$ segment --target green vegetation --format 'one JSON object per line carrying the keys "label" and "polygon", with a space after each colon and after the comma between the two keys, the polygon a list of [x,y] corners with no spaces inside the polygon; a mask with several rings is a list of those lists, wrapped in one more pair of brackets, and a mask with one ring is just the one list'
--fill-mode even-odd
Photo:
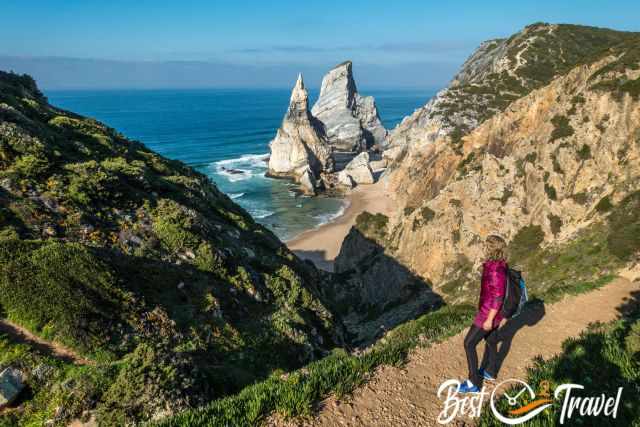
{"label": "green vegetation", "polygon": [[[340,326],[322,303],[319,288],[323,275],[294,256],[281,242],[211,184],[207,178],[179,162],[168,160],[96,121],[52,108],[29,77],[0,72],[0,307],[4,316],[43,338],[61,343],[91,361],[92,365],[75,370],[57,363],[56,376],[41,386],[28,381],[34,394],[24,396],[24,413],[0,418],[1,425],[42,425],[48,418],[63,426],[86,410],[93,411],[101,425],[121,425],[126,422],[143,422],[164,411],[178,411],[239,390],[276,372],[289,371],[317,359],[336,344]],[[35,350],[4,340],[6,353],[34,354]],[[23,366],[29,378],[37,366]],[[54,403],[65,408],[56,416]],[[51,402],[43,400],[48,387]]]}
{"label": "green vegetation", "polygon": [[626,261],[640,253],[640,193],[636,192],[626,198],[618,204],[610,206],[608,216],[604,221],[596,223],[580,233],[568,243],[560,246],[541,248],[545,234],[539,226],[528,226],[521,229],[512,240],[508,249],[510,262],[524,271],[531,295],[546,295],[546,300],[555,300],[567,293],[572,293],[579,289],[589,290],[602,285],[613,277],[606,274],[622,267]]}
{"label": "green vegetation", "polygon": [[412,228],[414,232],[418,227],[422,227],[428,223],[435,218],[436,213],[426,205],[420,209],[420,215],[416,216],[413,223]]}
{"label": "green vegetation", "polygon": [[[327,290],[333,277],[297,259],[285,246],[209,182],[207,178],[180,163],[163,158],[97,121],[52,108],[29,76],[0,73],[0,308],[7,318],[46,339],[60,342],[91,361],[87,366],[75,366],[0,335],[0,367],[19,366],[29,377],[28,391],[21,396],[21,410],[2,413],[0,425],[42,425],[49,420],[62,426],[90,411],[102,426],[145,422],[166,411],[178,414],[161,425],[253,425],[275,411],[287,416],[311,414],[314,403],[331,393],[343,396],[367,380],[377,365],[404,363],[408,350],[417,345],[429,345],[466,328],[475,309],[465,306],[448,306],[397,327],[358,357],[337,347],[350,345],[340,315]],[[444,126],[449,129],[454,149],[461,157],[463,139],[473,126],[504,110],[509,104],[577,65],[614,53],[618,58],[595,74],[593,89],[638,97],[638,80],[621,79],[621,73],[638,66],[638,35],[577,26],[536,24],[506,41],[496,41],[486,48],[491,53],[506,50],[511,70],[470,79],[451,89],[441,107]],[[511,261],[523,269],[532,295],[549,301],[602,286],[613,277],[608,274],[636,255],[640,248],[640,196],[636,193],[616,205],[597,205],[600,221],[566,244],[543,248],[544,232],[537,224],[521,228],[510,244]],[[356,229],[378,243],[387,240],[389,219],[385,215],[364,213],[356,219]],[[472,271],[471,261],[461,257],[442,292],[462,301]],[[575,133],[566,115],[553,117],[552,142]],[[629,354],[637,353],[640,327],[633,324],[620,340]],[[415,217],[414,228],[431,222],[437,214],[424,204]],[[472,153],[458,164],[460,174],[481,168],[477,154]],[[535,163],[538,155],[534,151],[516,163],[518,177],[524,175],[526,162]],[[563,226],[561,217],[548,215],[551,232],[557,235]],[[568,116],[573,116],[585,97],[574,95]],[[554,201],[558,196],[545,176],[545,192]],[[590,147],[584,146],[576,153],[583,161],[591,157]],[[513,189],[505,189],[500,202],[506,205]],[[574,196],[575,202],[587,204],[587,194]],[[596,126],[604,132],[607,118]],[[516,68],[516,55],[525,60]],[[460,240],[457,229],[451,238]],[[556,162],[553,171],[562,173]]]}
{"label": "green vegetation", "polygon": [[545,182],[544,187],[545,192],[547,195],[549,199],[554,201],[557,200],[557,192],[555,188],[551,185]]}
{"label": "green vegetation", "polygon": [[246,388],[237,395],[217,400],[199,409],[184,412],[157,425],[166,427],[189,426],[253,426],[274,411],[288,417],[311,414],[315,403],[331,393],[341,397],[351,392],[366,381],[378,365],[399,365],[403,364],[410,349],[418,345],[428,346],[458,333],[466,327],[471,320],[474,313],[473,307],[467,306],[446,307],[399,326],[390,332],[369,351],[360,356],[352,356],[341,350],[337,350],[321,360],[307,365],[303,370],[293,372],[285,377],[274,376],[265,381]]}
{"label": "green vegetation", "polygon": [[[445,101],[439,106],[445,126],[453,129],[450,135],[455,150],[460,153],[460,144],[462,139],[471,129],[466,123],[473,122],[481,123],[503,110],[515,100],[528,94],[533,90],[544,86],[557,77],[565,74],[578,65],[593,63],[606,55],[614,54],[621,55],[618,59],[598,73],[615,72],[620,73],[629,68],[635,69],[640,61],[639,45],[640,37],[638,33],[622,32],[599,28],[564,24],[551,26],[542,22],[528,26],[522,31],[505,40],[496,41],[486,53],[488,56],[501,43],[506,49],[506,60],[511,66],[512,72],[485,74],[479,73],[479,77],[449,89]],[[638,97],[640,84],[638,79],[629,81],[620,79],[593,88],[622,93],[630,93],[633,97]],[[558,129],[552,140],[571,135],[573,131],[567,123],[559,123]],[[578,104],[584,102],[584,98],[580,95],[572,97],[572,108],[567,112],[570,116],[575,114]]]}
{"label": "green vegetation", "polygon": [[[604,416],[572,418],[571,423],[595,426],[626,425],[637,425],[640,421],[640,396],[634,391],[640,380],[640,359],[638,355],[638,331],[640,331],[640,316],[637,309],[632,315],[623,319],[606,324],[594,324],[577,338],[570,338],[564,342],[562,353],[548,360],[538,358],[528,371],[526,381],[534,390],[539,390],[543,381],[549,382],[549,390],[552,394],[557,386],[569,383],[580,384],[586,387],[582,396],[616,396],[619,387],[623,387],[623,398],[618,409],[616,420]],[[553,406],[526,423],[530,426],[541,426],[558,425],[562,407],[562,399],[554,399]],[[503,426],[486,407],[478,424],[485,426]],[[504,413],[509,409],[506,399],[500,399],[497,409]],[[518,398],[518,407],[527,404],[531,399],[526,393]]]}
{"label": "green vegetation", "polygon": [[548,217],[550,224],[551,229],[553,234],[556,235],[560,232],[561,228],[562,228],[563,222],[561,218],[555,215],[549,213]]}
{"label": "green vegetation", "polygon": [[577,153],[580,160],[585,161],[591,158],[592,157],[591,152],[589,145],[585,144],[581,147],[581,148]]}
{"label": "green vegetation", "polygon": [[600,213],[604,213],[608,212],[612,209],[613,205],[610,200],[610,196],[605,196],[596,204],[595,209]]}
{"label": "green vegetation", "polygon": [[574,130],[571,126],[567,117],[566,116],[556,115],[550,120],[554,126],[551,136],[550,142],[563,138],[568,137],[574,134]]}
{"label": "green vegetation", "polygon": [[625,261],[629,260],[640,252],[640,191],[628,196],[617,205],[612,211],[609,217],[610,231],[607,241],[608,249],[618,258]]}
{"label": "green vegetation", "polygon": [[511,241],[508,248],[509,258],[511,262],[521,259],[532,251],[537,250],[539,246],[544,240],[544,233],[542,229],[539,225],[532,225],[521,228]]}
{"label": "green vegetation", "polygon": [[[374,345],[373,350],[362,356],[349,356],[339,351],[284,378],[274,377],[245,389],[237,395],[217,400],[201,409],[188,411],[158,424],[167,427],[209,425],[254,425],[274,411],[288,417],[312,414],[314,403],[333,393],[341,397],[366,381],[373,369],[380,364],[401,364],[405,359],[407,350],[417,345],[429,344],[452,335],[466,327],[475,311],[471,306],[451,305],[399,326]],[[615,276],[603,274],[603,271],[613,271],[622,265],[622,261],[608,250],[607,235],[614,226],[607,223],[600,223],[582,233],[574,240],[562,246],[544,249],[540,247],[544,236],[540,226],[525,227],[516,235],[509,247],[511,265],[523,270],[530,293],[530,298],[539,298],[548,303],[557,302],[567,295],[576,295],[594,290],[610,282]],[[461,279],[448,282],[440,289],[452,296],[459,296],[466,285],[465,275],[471,271],[471,263],[462,259],[457,276]],[[639,326],[635,326],[632,334],[628,334],[629,338],[621,337],[623,344],[633,349],[640,347]],[[575,369],[576,375],[584,375],[584,371],[593,369],[581,366]],[[628,204],[615,207],[629,209]]]}
{"label": "green vegetation", "polygon": [[383,241],[386,237],[389,218],[383,214],[380,213],[376,214],[372,214],[366,211],[357,216],[355,226],[364,236],[377,241]]}

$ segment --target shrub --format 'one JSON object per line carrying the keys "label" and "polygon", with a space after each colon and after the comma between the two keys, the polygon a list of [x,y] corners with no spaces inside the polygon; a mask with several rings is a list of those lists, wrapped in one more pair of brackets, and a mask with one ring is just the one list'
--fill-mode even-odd
{"label": "shrub", "polygon": [[581,148],[577,153],[579,158],[583,161],[585,161],[591,158],[591,150],[589,146],[590,145],[584,144]]}
{"label": "shrub", "polygon": [[117,334],[104,328],[105,324],[115,324],[120,320],[117,313],[122,313],[128,295],[116,288],[112,270],[81,244],[59,243],[52,242],[43,244],[14,240],[0,242],[0,303],[8,318],[49,339],[57,340],[83,353],[104,356],[113,349],[111,341],[116,339]]}
{"label": "shrub", "polygon": [[620,259],[627,261],[637,254],[640,249],[640,191],[628,196],[616,206],[612,210],[609,219],[610,232],[607,243],[611,252]]}
{"label": "shrub", "polygon": [[517,260],[521,259],[531,252],[539,248],[540,244],[544,241],[544,233],[542,229],[539,225],[530,225],[520,229],[513,238],[508,247],[509,259]]}
{"label": "shrub", "polygon": [[386,235],[389,218],[383,214],[380,213],[374,214],[364,211],[356,219],[356,223],[355,227],[366,237],[376,239],[384,239]]}
{"label": "shrub", "polygon": [[563,222],[561,218],[555,215],[549,213],[548,218],[550,222],[550,227],[551,229],[553,234],[556,235],[561,231],[561,228],[563,224]]}
{"label": "shrub", "polygon": [[554,201],[557,200],[557,193],[555,188],[547,183],[545,183],[544,186],[545,193],[546,193],[549,199]]}
{"label": "shrub", "polygon": [[625,347],[628,353],[635,357],[637,357],[640,353],[640,320],[636,320],[630,327],[629,333],[625,339]]}
{"label": "shrub", "polygon": [[28,154],[18,158],[14,164],[14,170],[23,177],[28,178],[35,178],[46,173],[50,166],[49,160],[45,157]]}
{"label": "shrub", "polygon": [[160,199],[156,208],[152,213],[153,221],[153,229],[165,249],[171,253],[175,253],[189,249],[194,249],[198,247],[200,242],[199,238],[195,233],[191,231],[193,224],[193,219],[187,214],[182,206],[173,200],[167,199]]}
{"label": "shrub", "polygon": [[612,208],[613,206],[610,200],[609,196],[605,196],[596,204],[595,209],[600,213],[604,213],[609,212]]}
{"label": "shrub", "polygon": [[550,120],[554,126],[551,136],[550,142],[566,137],[568,137],[574,134],[574,130],[571,126],[567,117],[560,115],[556,115]]}

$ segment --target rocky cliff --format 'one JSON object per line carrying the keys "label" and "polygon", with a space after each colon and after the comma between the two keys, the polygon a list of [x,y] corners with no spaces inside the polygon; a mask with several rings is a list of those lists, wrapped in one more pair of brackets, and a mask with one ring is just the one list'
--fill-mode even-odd
{"label": "rocky cliff", "polygon": [[[562,285],[568,274],[573,281],[590,280],[637,258],[640,240],[632,235],[640,231],[638,212],[640,177],[640,35],[580,26],[536,24],[505,40],[493,40],[482,45],[445,90],[392,131],[388,158],[396,160],[384,178],[402,205],[397,214],[388,221],[387,232],[377,239],[387,257],[391,257],[453,301],[471,300],[485,236],[494,233],[502,234],[510,243],[511,260],[524,268],[533,290]],[[349,235],[344,244],[337,265],[356,260],[368,244],[360,235]]]}
{"label": "rocky cliff", "polygon": [[290,103],[281,126],[278,130],[276,136],[270,143],[270,153],[268,175],[275,177],[286,177],[291,178],[300,183],[303,190],[308,193],[314,193],[316,188],[316,180],[322,172],[331,172],[333,168],[332,150],[328,143],[323,127],[309,112],[308,103],[308,93],[304,86],[302,75],[299,75],[291,94]]}
{"label": "rocky cliff", "polygon": [[381,123],[373,97],[363,97],[358,93],[352,71],[352,61],[347,61],[331,69],[323,78],[319,97],[312,109],[312,115],[322,122],[331,145],[340,151],[359,152],[371,147],[375,144],[384,145],[387,132]]}
{"label": "rocky cliff", "polygon": [[[275,371],[292,369],[318,357],[341,340],[339,325],[321,300],[322,275],[312,266],[299,260],[277,238],[216,188],[206,177],[179,162],[169,160],[96,121],[51,106],[30,77],[0,72],[0,310],[3,316],[47,341],[59,343],[89,363],[80,369],[3,335],[0,339],[0,369],[9,364],[20,369],[28,380],[29,394],[21,403],[25,411],[6,414],[12,425],[40,424],[65,425],[77,416],[93,417],[103,425],[120,425],[160,417],[234,391]],[[306,94],[299,80],[283,128],[295,143],[324,147],[322,139],[313,131],[306,106]],[[310,149],[319,163],[327,160],[322,151]],[[294,124],[306,126],[305,130],[291,129]]]}
{"label": "rocky cliff", "polygon": [[[308,95],[300,74],[292,93],[289,107],[275,138],[270,143],[270,154],[268,176],[290,178],[299,183],[302,191],[308,194],[315,194],[317,190],[343,190],[359,184],[369,184],[374,182],[368,156],[354,159],[355,155],[375,146],[385,147],[387,132],[380,121],[373,97],[363,97],[358,94],[352,72],[352,63],[348,61],[339,65],[327,73],[323,79],[319,98],[310,113],[308,107]],[[351,168],[349,172],[342,169]]]}

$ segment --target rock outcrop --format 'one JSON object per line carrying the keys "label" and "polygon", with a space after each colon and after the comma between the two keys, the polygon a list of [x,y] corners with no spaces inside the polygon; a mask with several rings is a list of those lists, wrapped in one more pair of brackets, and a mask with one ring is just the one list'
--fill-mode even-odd
{"label": "rock outcrop", "polygon": [[[574,267],[543,267],[545,262],[567,262],[592,253],[602,254],[589,260],[588,268],[576,266],[573,280],[592,280],[633,257],[639,246],[626,236],[638,227],[638,215],[630,213],[640,198],[640,85],[640,35],[586,27],[536,24],[507,39],[487,42],[471,57],[450,86],[397,127],[390,135],[393,163],[382,178],[401,206],[389,220],[388,233],[380,242],[386,254],[421,277],[432,281],[435,290],[457,301],[476,294],[470,291],[483,249],[482,243],[487,234],[497,233],[508,239],[513,259],[527,263],[524,268],[534,287],[556,286],[545,278],[557,271]],[[548,255],[569,247],[575,239],[585,246],[575,258]],[[342,245],[345,249],[358,245],[353,235]],[[590,57],[582,51],[584,40],[590,40]],[[349,260],[337,260],[337,264],[347,265]],[[626,234],[619,232],[619,226],[627,227]]]}
{"label": "rock outcrop", "polygon": [[358,94],[352,71],[352,61],[346,61],[329,71],[323,79],[319,98],[311,110],[313,116],[322,122],[330,144],[340,151],[360,152],[376,144],[384,145],[387,132],[380,120],[373,97],[364,97]]}
{"label": "rock outcrop", "polygon": [[24,388],[23,376],[20,371],[9,366],[0,373],[0,409],[2,409],[13,402]]}
{"label": "rock outcrop", "polygon": [[[308,193],[314,193],[316,178],[322,172],[332,171],[333,167],[332,150],[328,143],[321,124],[310,114],[308,106],[308,93],[304,86],[302,75],[299,75],[291,95],[289,107],[275,138],[270,142],[271,153],[268,166],[268,175],[274,177],[287,177],[303,184],[303,190]],[[309,187],[312,183],[314,188]]]}
{"label": "rock outcrop", "polygon": [[346,165],[346,167],[338,173],[338,181],[342,186],[352,187],[353,183],[358,184],[374,184],[374,179],[373,172],[369,163],[369,156],[368,152],[362,152]]}
{"label": "rock outcrop", "polygon": [[357,345],[365,345],[395,325],[419,315],[440,304],[443,300],[432,291],[430,283],[418,276],[385,252],[384,239],[388,232],[386,217],[365,212],[358,217],[356,223],[345,239],[334,267],[340,279],[333,283],[331,291],[337,303],[348,307],[343,315],[343,322],[348,332],[353,336],[352,341]]}

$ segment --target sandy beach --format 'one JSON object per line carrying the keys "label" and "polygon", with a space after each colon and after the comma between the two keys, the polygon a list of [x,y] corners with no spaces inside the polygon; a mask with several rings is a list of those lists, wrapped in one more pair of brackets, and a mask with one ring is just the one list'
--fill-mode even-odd
{"label": "sandy beach", "polygon": [[395,204],[392,196],[384,190],[384,183],[380,181],[371,185],[361,185],[352,190],[345,198],[350,202],[343,215],[328,223],[323,225],[316,229],[307,231],[286,243],[289,248],[301,258],[311,260],[318,267],[328,271],[333,271],[333,261],[338,254],[343,240],[354,223],[357,216],[364,211],[389,215],[393,212]]}

